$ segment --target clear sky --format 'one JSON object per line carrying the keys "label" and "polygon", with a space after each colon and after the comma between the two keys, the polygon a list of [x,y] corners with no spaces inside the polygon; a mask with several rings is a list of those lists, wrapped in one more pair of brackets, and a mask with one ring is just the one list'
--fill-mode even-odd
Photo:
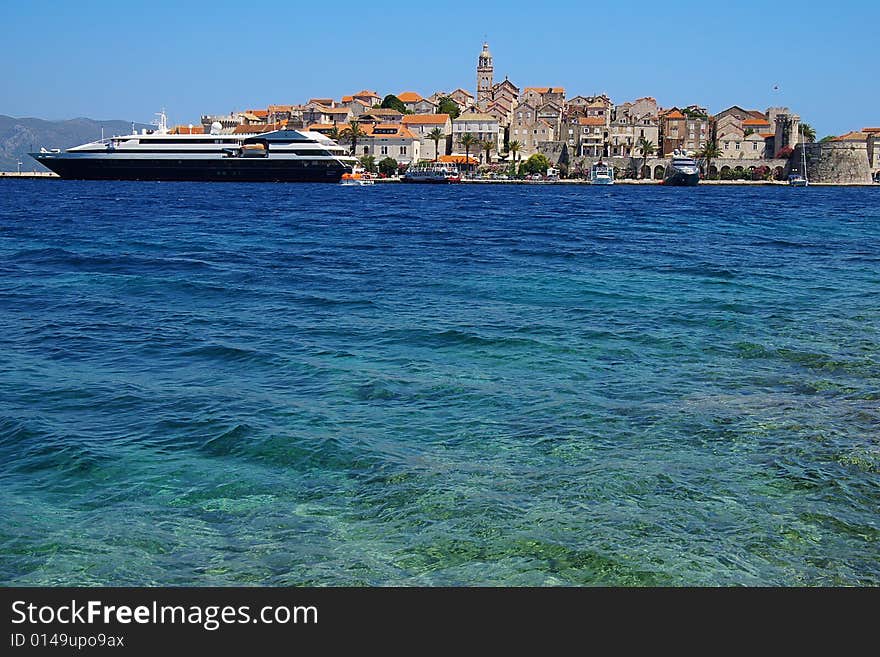
{"label": "clear sky", "polygon": [[613,0],[606,2],[548,0],[463,2],[344,2],[152,1],[56,0],[26,1],[2,0],[5,62],[0,72],[0,114],[56,119],[80,117],[150,121],[165,106],[171,123],[198,123],[200,115],[306,101],[309,97],[338,97],[367,88],[383,94],[412,90],[425,95],[462,86],[474,93],[476,58],[486,37],[495,60],[496,81],[507,75],[518,86],[565,86],[568,97],[606,92],[616,103],[651,94],[663,106],[701,104],[714,113],[735,103],[751,110],[786,104],[815,127],[819,137],[880,124],[880,85],[878,81],[880,2],[861,0],[815,3],[742,0],[723,2]]}

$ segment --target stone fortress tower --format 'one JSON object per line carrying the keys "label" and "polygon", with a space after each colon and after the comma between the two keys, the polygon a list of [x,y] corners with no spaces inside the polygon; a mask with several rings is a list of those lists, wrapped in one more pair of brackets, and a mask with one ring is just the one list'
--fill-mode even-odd
{"label": "stone fortress tower", "polygon": [[477,72],[477,86],[476,103],[483,105],[487,104],[493,100],[493,80],[494,72],[493,59],[488,47],[488,43],[484,43],[478,59]]}

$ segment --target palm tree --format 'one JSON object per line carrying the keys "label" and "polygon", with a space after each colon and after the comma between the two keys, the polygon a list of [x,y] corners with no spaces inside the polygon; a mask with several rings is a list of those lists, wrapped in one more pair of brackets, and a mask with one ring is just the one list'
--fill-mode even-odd
{"label": "palm tree", "polygon": [[800,132],[802,133],[804,141],[810,143],[815,142],[816,137],[816,133],[814,129],[810,124],[806,123],[800,123]]}
{"label": "palm tree", "polygon": [[469,156],[470,148],[476,145],[479,141],[477,137],[470,133],[465,133],[459,138],[459,142],[465,149],[465,153],[466,157],[465,162],[465,166],[468,167],[470,166]]}
{"label": "palm tree", "polygon": [[327,134],[328,137],[334,141],[338,142],[342,137],[342,133],[335,124],[334,126]]}
{"label": "palm tree", "polygon": [[491,139],[487,139],[480,144],[481,148],[485,151],[486,159],[486,164],[490,164],[491,151],[495,149],[497,144]]}
{"label": "palm tree", "polygon": [[648,157],[656,152],[656,148],[652,141],[648,140],[645,136],[641,136],[636,145],[642,153],[643,164],[640,173],[640,178],[644,178],[644,169],[646,165]]}
{"label": "palm tree", "polygon": [[707,142],[696,155],[706,161],[706,176],[708,177],[711,166],[711,160],[721,157],[722,153],[715,140]]}
{"label": "palm tree", "polygon": [[427,134],[427,138],[435,142],[435,157],[434,162],[438,161],[439,157],[439,141],[445,137],[445,135],[441,128],[437,127]]}
{"label": "palm tree", "polygon": [[517,158],[518,152],[522,149],[522,145],[519,141],[515,140],[508,143],[508,152],[513,154],[513,159],[514,171],[516,171]]}
{"label": "palm tree", "polygon": [[350,142],[351,144],[351,148],[350,153],[353,154],[356,152],[357,142],[358,139],[367,135],[360,127],[360,123],[353,119],[346,128],[340,133],[342,138]]}

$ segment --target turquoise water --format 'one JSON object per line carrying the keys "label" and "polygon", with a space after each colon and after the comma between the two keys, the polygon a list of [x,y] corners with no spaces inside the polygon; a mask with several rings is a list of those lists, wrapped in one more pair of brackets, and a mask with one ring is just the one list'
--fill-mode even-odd
{"label": "turquoise water", "polygon": [[0,193],[0,584],[15,585],[880,585],[880,188],[688,188],[486,186],[341,188],[337,186],[5,181]]}

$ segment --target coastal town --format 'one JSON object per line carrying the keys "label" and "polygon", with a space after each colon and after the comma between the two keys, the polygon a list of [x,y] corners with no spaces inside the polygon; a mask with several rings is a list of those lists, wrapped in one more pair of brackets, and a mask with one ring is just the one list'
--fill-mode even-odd
{"label": "coastal town", "polygon": [[880,153],[875,153],[875,142],[880,143],[880,127],[864,127],[818,140],[813,129],[788,107],[770,107],[762,110],[736,105],[711,113],[704,105],[662,107],[652,95],[618,103],[604,94],[567,96],[564,86],[520,87],[506,77],[496,81],[494,59],[487,42],[477,56],[475,93],[466,89],[438,90],[426,96],[408,89],[384,94],[365,89],[337,98],[311,98],[301,104],[276,104],[223,114],[204,114],[199,125],[177,125],[171,132],[182,134],[218,132],[229,134],[257,134],[287,127],[321,133],[347,146],[367,170],[391,177],[419,161],[451,162],[475,175],[498,177],[546,176],[549,171],[565,178],[584,177],[598,159],[613,167],[617,179],[661,180],[669,157],[679,152],[695,157],[699,162],[701,178],[708,180],[784,180],[802,159],[815,181],[865,183],[880,181]]}

